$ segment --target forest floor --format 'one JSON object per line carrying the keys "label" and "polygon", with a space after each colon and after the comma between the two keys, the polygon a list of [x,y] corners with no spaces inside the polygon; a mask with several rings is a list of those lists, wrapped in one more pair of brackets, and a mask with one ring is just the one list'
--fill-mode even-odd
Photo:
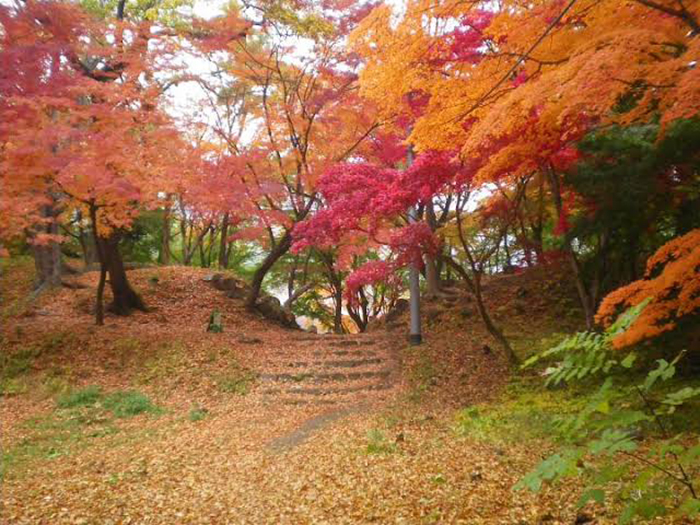
{"label": "forest floor", "polygon": [[[205,279],[211,271],[179,267],[161,267],[130,271],[130,277],[152,311],[122,318],[109,315],[103,328],[94,326],[90,312],[97,274],[91,272],[71,279],[87,288],[55,290],[28,304],[32,267],[26,260],[5,265],[2,277],[2,475],[0,521],[13,524],[162,523],[366,523],[570,524],[615,522],[601,506],[575,507],[580,492],[576,484],[546,488],[538,494],[513,491],[512,486],[552,449],[546,434],[547,408],[562,401],[546,393],[532,394],[526,385],[540,378],[521,376],[515,381],[482,327],[466,295],[425,304],[426,343],[415,348],[405,344],[405,318],[367,334],[344,336],[316,335],[276,327],[213,288]],[[573,293],[550,271],[497,277],[486,284],[490,305],[522,356],[581,324]],[[224,333],[205,332],[213,308],[222,312]]]}

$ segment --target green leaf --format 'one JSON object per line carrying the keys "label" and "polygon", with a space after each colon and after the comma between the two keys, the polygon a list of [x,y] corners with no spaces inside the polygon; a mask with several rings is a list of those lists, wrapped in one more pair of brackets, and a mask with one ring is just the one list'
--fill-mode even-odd
{"label": "green leaf", "polygon": [[631,353],[627,355],[625,359],[621,362],[621,366],[628,369],[632,367],[635,361],[637,356],[634,352],[631,352]]}
{"label": "green leaf", "polygon": [[564,450],[549,457],[540,463],[536,468],[521,479],[514,487],[515,490],[521,490],[526,488],[534,492],[538,492],[545,481],[554,481],[560,478],[577,474],[579,470],[577,466],[578,461],[584,455],[583,451],[575,450]]}
{"label": "green leaf", "polygon": [[675,392],[668,394],[662,403],[669,405],[675,406],[679,406],[683,404],[688,400],[696,396],[700,395],[700,388],[685,387]]}
{"label": "green leaf", "polygon": [[645,392],[649,391],[659,379],[664,380],[669,379],[675,375],[675,366],[660,358],[657,362],[657,368],[649,372],[642,387]]}
{"label": "green leaf", "polygon": [[577,507],[581,508],[589,501],[593,500],[598,503],[603,503],[605,499],[605,492],[600,489],[589,489],[582,495],[577,504]]}

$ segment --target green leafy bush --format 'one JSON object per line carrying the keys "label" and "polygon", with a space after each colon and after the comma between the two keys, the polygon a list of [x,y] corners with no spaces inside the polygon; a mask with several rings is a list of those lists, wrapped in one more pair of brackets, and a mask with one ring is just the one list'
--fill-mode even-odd
{"label": "green leafy bush", "polygon": [[635,519],[651,519],[672,514],[691,517],[700,514],[700,495],[698,486],[700,449],[697,435],[672,431],[668,421],[669,417],[692,398],[700,396],[700,386],[672,387],[677,364],[686,352],[682,352],[670,362],[664,359],[657,360],[650,369],[646,368],[636,381],[633,368],[638,358],[633,352],[619,358],[609,341],[621,330],[625,330],[645,306],[641,305],[629,311],[603,334],[588,332],[574,335],[553,348],[529,360],[526,367],[543,359],[559,358],[559,362],[547,370],[549,385],[585,380],[598,383],[595,392],[579,412],[562,417],[557,424],[557,432],[562,444],[561,449],[543,461],[516,485],[516,489],[540,490],[543,484],[574,476],[581,477],[587,487],[578,504],[582,506],[592,500],[602,503],[608,495],[614,494],[622,507],[618,522],[625,524]]}

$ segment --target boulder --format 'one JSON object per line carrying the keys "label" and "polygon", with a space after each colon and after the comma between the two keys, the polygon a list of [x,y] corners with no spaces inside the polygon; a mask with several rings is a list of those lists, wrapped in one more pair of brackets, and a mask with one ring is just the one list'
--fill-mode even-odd
{"label": "boulder", "polygon": [[299,329],[295,316],[289,309],[284,308],[276,297],[265,295],[263,295],[256,304],[256,309],[267,319],[277,322],[283,326],[290,328]]}
{"label": "boulder", "polygon": [[384,317],[384,321],[387,323],[393,323],[406,312],[409,310],[410,302],[406,299],[401,298],[397,300],[394,306]]}
{"label": "boulder", "polygon": [[224,290],[223,285],[222,283],[224,279],[224,275],[220,273],[211,276],[209,280],[216,289],[219,290],[223,291]]}
{"label": "boulder", "polygon": [[243,281],[239,279],[224,276],[223,274],[216,274],[211,277],[210,281],[214,287],[218,290],[226,292],[227,297],[235,299],[241,299],[246,297],[250,287]]}
{"label": "boulder", "polygon": [[226,279],[225,284],[226,296],[233,299],[244,299],[249,294],[250,288],[245,282],[234,279]]}

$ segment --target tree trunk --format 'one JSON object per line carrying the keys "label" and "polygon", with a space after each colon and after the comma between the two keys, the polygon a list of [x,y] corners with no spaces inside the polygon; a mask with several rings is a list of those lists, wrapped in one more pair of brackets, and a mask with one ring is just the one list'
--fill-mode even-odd
{"label": "tree trunk", "polygon": [[93,234],[88,230],[79,226],[79,232],[78,237],[82,252],[85,267],[88,268],[97,262],[98,264],[97,252]]}
{"label": "tree trunk", "polygon": [[334,290],[334,333],[339,334],[343,334],[345,331],[343,326],[342,317],[342,283],[339,279],[333,286]]}
{"label": "tree trunk", "polygon": [[159,263],[163,265],[170,265],[171,261],[171,251],[170,247],[171,235],[171,207],[169,202],[164,208],[161,237],[161,245],[159,253]]}
{"label": "tree trunk", "polygon": [[[425,259],[426,295],[429,297],[437,297],[440,293],[440,280],[437,268],[435,257],[430,255],[426,255]],[[427,222],[433,232],[437,229],[437,220],[435,214],[433,203],[431,201],[426,207]]]}
{"label": "tree trunk", "polygon": [[288,297],[285,301],[283,305],[284,309],[291,309],[293,303],[303,295],[314,287],[313,283],[308,283],[302,286],[301,286],[289,293]]}
{"label": "tree trunk", "polygon": [[368,318],[365,314],[367,309],[363,308],[361,312],[359,309],[348,305],[348,313],[358,329],[359,333],[363,333],[367,331],[368,323]]}
{"label": "tree trunk", "polygon": [[484,324],[491,336],[496,340],[503,350],[508,360],[511,365],[517,365],[519,360],[502,331],[494,323],[483,300],[483,296],[481,286],[480,277],[475,276],[474,280],[474,290],[473,290],[477,305],[477,308]]}
{"label": "tree trunk", "polygon": [[449,266],[453,268],[464,280],[475,299],[477,304],[477,309],[484,325],[488,332],[501,347],[510,365],[517,365],[519,361],[503,332],[497,327],[490,314],[486,305],[483,300],[483,296],[481,284],[481,277],[475,273],[474,278],[470,277],[464,268],[449,257],[445,259]]}
{"label": "tree trunk", "polygon": [[[36,270],[35,289],[57,286],[61,284],[61,255],[60,246],[56,239],[52,239],[47,242],[32,245],[32,251]],[[58,213],[54,205],[46,205],[41,207],[41,215],[47,222],[37,227],[34,234],[41,233],[51,235],[58,235],[58,223],[56,220]]]}
{"label": "tree trunk", "polygon": [[106,268],[104,256],[101,243],[97,233],[97,209],[93,202],[91,202],[89,211],[92,228],[94,244],[100,266],[100,275],[96,293],[95,314],[96,323],[99,327],[104,324],[104,315],[103,296],[106,278]]}
{"label": "tree trunk", "polygon": [[118,315],[129,315],[133,309],[147,311],[146,306],[141,298],[132,288],[128,281],[122,258],[118,247],[120,239],[120,235],[115,233],[107,238],[99,238],[100,246],[106,269],[109,274],[109,281],[113,296],[113,301],[108,307],[110,311]]}
{"label": "tree trunk", "polygon": [[425,256],[426,284],[426,297],[436,297],[440,295],[441,290],[439,276],[435,259],[434,257],[427,255]]}
{"label": "tree trunk", "polygon": [[[565,246],[574,277],[577,290],[585,318],[587,328],[590,330],[594,327],[594,307],[584,279],[582,269],[568,235],[564,234],[564,240]],[[559,182],[557,174],[551,169],[547,169],[554,202],[558,218],[560,221],[563,213],[563,207]]]}
{"label": "tree trunk", "polygon": [[288,230],[282,238],[267,255],[261,264],[256,270],[252,280],[249,294],[246,300],[246,306],[249,308],[254,308],[259,297],[264,279],[269,271],[278,260],[291,248],[292,240],[291,234]]}
{"label": "tree trunk", "polygon": [[[183,254],[183,264],[187,266],[191,264],[193,258],[198,249],[200,249],[201,258],[203,259],[203,252],[201,249],[202,244],[206,235],[210,230],[212,222],[210,221],[208,225],[203,229],[201,233],[197,235],[194,245],[187,246],[183,246],[184,253]],[[194,229],[194,223],[190,229],[190,237]],[[202,259],[202,267],[204,261]]]}
{"label": "tree trunk", "polygon": [[226,269],[228,266],[228,257],[229,253],[228,246],[228,240],[229,214],[225,213],[222,221],[220,243],[218,257],[218,265],[220,269]]}
{"label": "tree trunk", "polygon": [[55,241],[49,241],[48,243],[42,244],[36,244],[32,246],[32,250],[36,271],[35,288],[50,287],[61,285],[61,256],[59,243]]}

